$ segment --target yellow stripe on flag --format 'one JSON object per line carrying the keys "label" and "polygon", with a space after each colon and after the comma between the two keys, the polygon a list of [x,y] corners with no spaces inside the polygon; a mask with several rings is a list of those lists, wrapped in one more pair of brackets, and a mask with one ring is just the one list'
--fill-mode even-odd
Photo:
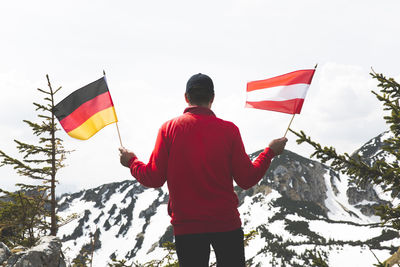
{"label": "yellow stripe on flag", "polygon": [[114,107],[113,106],[99,112],[95,114],[83,123],[78,127],[68,133],[71,137],[82,140],[86,140],[88,139],[104,127],[110,124],[118,121],[117,118]]}

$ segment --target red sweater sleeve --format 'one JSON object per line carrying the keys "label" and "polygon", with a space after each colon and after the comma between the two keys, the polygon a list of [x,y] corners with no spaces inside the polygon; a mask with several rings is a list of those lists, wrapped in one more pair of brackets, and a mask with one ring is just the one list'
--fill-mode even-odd
{"label": "red sweater sleeve", "polygon": [[232,158],[232,163],[233,177],[235,181],[240,187],[244,189],[248,189],[257,184],[262,178],[265,174],[270,165],[271,161],[274,156],[274,152],[268,147],[252,162],[247,154],[246,154],[242,139],[239,130],[237,129],[234,139]]}
{"label": "red sweater sleeve", "polygon": [[167,168],[168,160],[168,148],[164,132],[163,127],[161,127],[158,133],[156,141],[155,147],[151,155],[148,163],[146,164],[136,158],[132,159],[130,166],[131,174],[135,177],[138,182],[147,187],[155,188],[160,187],[165,183],[166,179]]}

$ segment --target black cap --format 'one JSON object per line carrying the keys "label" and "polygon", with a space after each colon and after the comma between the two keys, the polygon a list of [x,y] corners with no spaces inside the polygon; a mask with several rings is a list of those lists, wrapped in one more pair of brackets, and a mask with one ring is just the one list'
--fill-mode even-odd
{"label": "black cap", "polygon": [[194,75],[188,80],[186,87],[186,93],[187,93],[192,89],[200,89],[207,90],[213,94],[214,94],[214,86],[211,78],[208,76],[204,74],[199,73]]}

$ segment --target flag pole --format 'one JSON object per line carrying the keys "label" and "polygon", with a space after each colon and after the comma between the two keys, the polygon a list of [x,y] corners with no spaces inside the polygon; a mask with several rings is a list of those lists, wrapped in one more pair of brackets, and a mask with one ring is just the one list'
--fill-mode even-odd
{"label": "flag pole", "polygon": [[286,135],[294,118],[296,114],[293,114],[293,115],[287,128],[285,132],[284,137],[286,137]]}
{"label": "flag pole", "polygon": [[116,122],[116,126],[118,134],[121,147],[125,147],[122,145],[122,143],[121,137],[118,125],[118,122]]}
{"label": "flag pole", "polygon": [[[121,147],[124,147],[122,143],[122,141],[118,125],[118,121],[115,122],[115,123],[119,139]],[[103,75],[105,79],[107,77],[105,77],[106,75],[105,70],[103,70]],[[114,107],[114,112],[116,112],[115,109]]]}

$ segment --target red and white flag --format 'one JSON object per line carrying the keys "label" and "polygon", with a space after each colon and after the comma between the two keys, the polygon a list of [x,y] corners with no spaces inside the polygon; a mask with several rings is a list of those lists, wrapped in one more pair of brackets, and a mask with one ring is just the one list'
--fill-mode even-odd
{"label": "red and white flag", "polygon": [[307,92],[312,80],[315,70],[316,69],[308,69],[306,70],[300,70],[264,80],[254,81],[247,83],[247,92],[246,107],[280,112],[292,114],[300,114],[301,109]]}

